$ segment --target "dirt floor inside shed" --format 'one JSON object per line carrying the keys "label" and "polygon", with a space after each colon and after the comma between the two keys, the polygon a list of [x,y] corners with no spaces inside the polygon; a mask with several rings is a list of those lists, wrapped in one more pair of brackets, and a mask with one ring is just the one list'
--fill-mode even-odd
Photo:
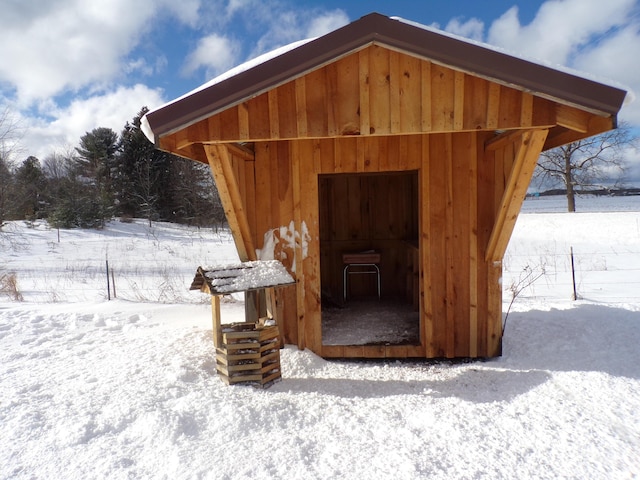
{"label": "dirt floor inside shed", "polygon": [[415,311],[411,305],[401,302],[385,300],[351,300],[340,306],[323,306],[322,315],[322,340],[324,345],[400,345],[419,344],[419,312]]}

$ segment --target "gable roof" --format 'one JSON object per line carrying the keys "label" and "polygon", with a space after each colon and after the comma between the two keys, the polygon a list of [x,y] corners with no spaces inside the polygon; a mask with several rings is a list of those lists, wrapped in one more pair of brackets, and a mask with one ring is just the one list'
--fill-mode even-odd
{"label": "gable roof", "polygon": [[204,86],[178,99],[148,113],[143,119],[143,127],[148,137],[157,144],[160,137],[168,135],[221,111],[374,43],[499,83],[603,116],[615,116],[621,107],[626,94],[624,90],[557,69],[552,68],[501,52],[487,46],[475,43],[418,25],[376,13],[371,13],[345,26],[316,39],[300,43],[289,49],[236,74]]}

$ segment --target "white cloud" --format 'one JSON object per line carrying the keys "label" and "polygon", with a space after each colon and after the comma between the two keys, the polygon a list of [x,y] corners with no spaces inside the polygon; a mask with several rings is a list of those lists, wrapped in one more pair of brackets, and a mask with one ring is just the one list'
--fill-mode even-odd
{"label": "white cloud", "polygon": [[66,93],[78,91],[98,84],[101,89],[118,80],[135,66],[144,67],[140,72],[147,75],[153,72],[154,64],[141,59],[131,60],[127,58],[147,32],[152,28],[160,13],[168,10],[179,22],[191,25],[198,20],[200,0],[188,0],[177,2],[170,0],[103,0],[97,1],[75,0],[33,0],[25,1],[13,0],[2,4],[0,20],[0,85],[9,88],[20,106],[27,107],[40,100]]}
{"label": "white cloud", "polygon": [[[75,91],[95,81],[103,82],[116,76],[120,73],[121,60],[136,44],[138,38],[154,12],[152,1],[105,0],[100,2],[87,2],[83,0],[61,0],[46,8],[25,8],[23,2],[13,2],[3,5],[0,21],[0,81],[13,86],[20,104],[27,105],[34,101],[56,95],[66,90]],[[44,7],[45,2],[40,2],[39,7]]]}
{"label": "white cloud", "polygon": [[[573,62],[573,66],[580,70],[594,73],[600,77],[619,81],[623,86],[632,90],[631,96],[637,96],[640,92],[640,79],[638,65],[636,57],[640,49],[640,24],[628,26],[578,54]],[[621,119],[636,125],[640,125],[640,103],[637,99],[623,107],[620,115]]]}
{"label": "white cloud", "polygon": [[478,41],[482,41],[484,34],[484,24],[480,19],[472,18],[463,22],[459,18],[455,18],[450,20],[445,29],[445,31],[467,38],[469,38]]}
{"label": "white cloud", "polygon": [[318,16],[314,16],[306,29],[306,38],[317,37],[332,31],[349,23],[349,19],[345,12],[341,10],[334,10],[334,11],[323,13]]}
{"label": "white cloud", "polygon": [[275,2],[267,4],[257,1],[246,1],[241,3],[244,13],[258,26],[261,34],[248,58],[252,58],[269,51],[296,41],[322,35],[349,23],[349,17],[342,9],[336,9],[329,11],[319,8],[308,9],[303,7],[291,8],[286,5]]}
{"label": "white cloud", "polygon": [[532,22],[527,25],[521,25],[518,16],[518,7],[513,7],[491,24],[488,34],[488,43],[555,64],[568,65],[571,56],[580,48],[612,29],[624,24],[628,20],[628,16],[635,6],[637,0],[549,0],[542,5]]}
{"label": "white cloud", "polygon": [[[591,77],[602,82],[618,84],[627,90],[632,89],[631,97],[640,94],[640,72],[638,68],[637,55],[640,50],[640,21],[638,0],[631,0],[549,0],[542,5],[535,17],[528,25],[522,25],[519,20],[517,7],[513,7],[491,24],[488,34],[488,43],[502,47],[509,51],[542,61],[552,65],[564,65],[586,73]],[[624,105],[620,113],[619,119],[640,126],[640,100]]]}
{"label": "white cloud", "polygon": [[54,149],[77,145],[80,138],[86,132],[98,127],[108,127],[119,133],[127,121],[130,122],[144,105],[151,109],[159,106],[166,102],[159,90],[151,89],[143,85],[136,85],[132,87],[120,87],[108,93],[83,99],[76,99],[69,105],[65,107],[59,107],[47,101],[47,109],[41,116],[23,117],[21,124],[30,126],[26,130],[21,142],[24,148],[30,154],[42,159],[52,153]]}
{"label": "white cloud", "polygon": [[189,75],[201,68],[205,67],[207,79],[227,70],[238,63],[240,48],[238,43],[229,38],[215,34],[211,34],[201,39],[193,52],[188,55],[183,70],[184,75]]}

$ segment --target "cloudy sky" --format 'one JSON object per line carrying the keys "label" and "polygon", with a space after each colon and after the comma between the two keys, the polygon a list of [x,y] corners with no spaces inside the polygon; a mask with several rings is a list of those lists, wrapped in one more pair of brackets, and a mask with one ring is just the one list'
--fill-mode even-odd
{"label": "cloudy sky", "polygon": [[[583,71],[599,79],[609,79],[640,93],[640,0],[423,0],[363,1],[253,0],[0,0],[0,113],[9,111],[24,131],[18,161],[30,154],[42,159],[51,153],[75,147],[84,133],[100,126],[109,127],[118,132],[144,106],[154,108],[187,92],[228,69],[260,54],[293,41],[320,35],[374,11],[391,16],[398,16],[504,48],[516,54]],[[624,106],[620,118],[640,128],[640,100]]]}

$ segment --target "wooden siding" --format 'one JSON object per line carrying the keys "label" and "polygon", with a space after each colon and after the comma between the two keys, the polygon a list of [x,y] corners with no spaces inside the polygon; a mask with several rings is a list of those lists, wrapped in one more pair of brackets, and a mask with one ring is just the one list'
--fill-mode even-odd
{"label": "wooden siding", "polygon": [[559,106],[548,100],[502,85],[376,45],[368,47],[257,96],[161,139],[161,146],[173,151],[186,149],[194,143],[229,142],[250,142],[266,140],[402,134],[434,132],[454,132],[484,130],[503,130],[535,127],[548,128],[555,126],[560,118],[563,127],[580,131],[589,128],[589,114],[569,106]]}
{"label": "wooden siding", "polygon": [[[240,197],[244,198],[252,243],[260,250],[272,235],[278,242],[273,252],[296,277],[298,289],[284,298],[284,334],[287,340],[324,356],[407,357],[490,357],[500,353],[501,333],[501,260],[487,257],[487,247],[508,186],[522,137],[517,135],[498,148],[484,148],[490,133],[469,132],[410,136],[325,139],[260,143],[255,145],[255,157],[230,155]],[[392,262],[401,263],[408,257],[399,250],[405,236],[414,236],[419,243],[418,301],[421,317],[421,346],[323,346],[321,342],[321,278],[324,274],[334,289],[339,281],[340,266],[336,251],[328,255],[320,250],[323,224],[335,230],[331,235],[357,243],[376,229],[398,232],[398,237],[387,239],[389,245],[396,241]],[[384,188],[374,180],[365,182],[356,174],[389,172],[392,184],[410,181],[418,202],[418,224],[415,233],[407,224],[405,197],[392,198],[387,206],[377,205],[384,220],[372,225],[371,217],[363,214],[363,204],[351,201],[350,188]],[[328,212],[318,204],[327,185],[325,178],[333,178],[331,201],[341,205],[340,214],[354,218],[353,222],[320,217]]]}
{"label": "wooden siding", "polygon": [[[282,261],[296,279],[297,287],[279,292],[276,302],[283,312],[282,330],[286,341],[328,357],[492,357],[501,354],[502,324],[502,259],[540,151],[613,128],[614,117],[602,117],[409,55],[373,45],[310,72],[160,139],[160,148],[210,165],[242,261],[268,255]],[[342,285],[341,251],[370,248],[383,251],[383,293],[404,296],[420,311],[420,345],[322,346],[322,290],[339,297]],[[260,298],[247,298],[248,319],[262,307]],[[365,292],[367,286],[355,284],[355,292]]]}

